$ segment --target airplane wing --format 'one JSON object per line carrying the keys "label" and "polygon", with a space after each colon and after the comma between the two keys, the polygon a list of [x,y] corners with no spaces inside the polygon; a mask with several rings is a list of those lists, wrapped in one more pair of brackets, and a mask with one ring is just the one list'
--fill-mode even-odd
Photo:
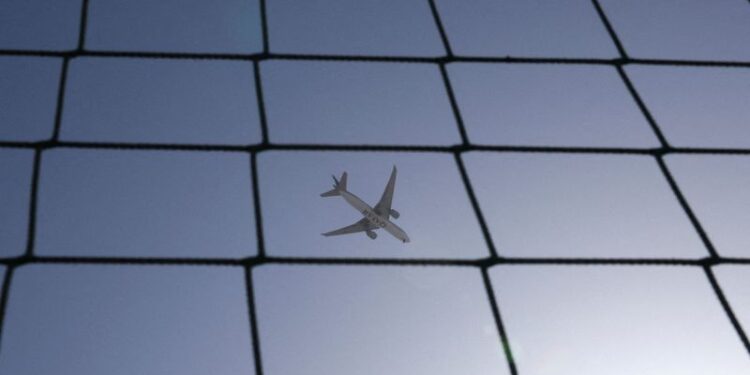
{"label": "airplane wing", "polygon": [[396,178],[397,171],[395,166],[394,166],[390,177],[382,196],[380,200],[374,208],[374,211],[378,214],[385,217],[390,217],[391,208]]}
{"label": "airplane wing", "polygon": [[373,225],[370,221],[364,218],[351,225],[332,231],[323,234],[323,236],[333,236],[354,233],[370,230],[377,228],[377,227]]}

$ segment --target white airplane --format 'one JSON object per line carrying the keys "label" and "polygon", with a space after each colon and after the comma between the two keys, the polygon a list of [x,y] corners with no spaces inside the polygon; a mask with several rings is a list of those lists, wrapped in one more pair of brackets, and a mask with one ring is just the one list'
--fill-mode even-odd
{"label": "white airplane", "polygon": [[397,170],[394,165],[390,178],[383,194],[380,200],[374,208],[371,207],[355,195],[346,190],[347,180],[347,174],[345,171],[339,180],[332,176],[335,182],[332,190],[321,194],[322,197],[341,196],[352,206],[360,212],[364,217],[356,223],[333,231],[321,234],[324,236],[333,236],[361,232],[365,232],[369,238],[374,240],[377,236],[375,229],[382,228],[395,237],[405,243],[411,241],[405,231],[390,221],[390,217],[396,219],[400,216],[398,212],[391,208]]}

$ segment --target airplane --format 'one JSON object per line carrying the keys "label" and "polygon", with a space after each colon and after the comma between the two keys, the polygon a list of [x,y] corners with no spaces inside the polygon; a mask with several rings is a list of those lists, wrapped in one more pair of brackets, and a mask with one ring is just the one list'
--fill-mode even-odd
{"label": "airplane", "polygon": [[406,232],[391,221],[390,218],[398,219],[400,215],[397,211],[391,208],[392,201],[397,171],[395,166],[394,166],[388,182],[381,198],[374,208],[370,206],[358,197],[347,190],[347,172],[344,171],[339,181],[332,175],[334,182],[333,189],[321,194],[321,197],[343,196],[344,200],[360,212],[365,217],[353,224],[339,229],[321,234],[324,236],[334,236],[361,232],[365,232],[368,237],[373,240],[377,238],[377,234],[374,230],[382,228],[395,237],[405,243],[409,242],[410,240]]}

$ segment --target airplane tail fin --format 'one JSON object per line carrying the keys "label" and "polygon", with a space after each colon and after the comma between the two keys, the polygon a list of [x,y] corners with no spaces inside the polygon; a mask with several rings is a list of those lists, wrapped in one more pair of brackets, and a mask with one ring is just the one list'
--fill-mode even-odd
{"label": "airplane tail fin", "polygon": [[336,196],[340,195],[340,191],[345,191],[347,184],[347,172],[343,172],[342,176],[338,181],[335,176],[332,176],[334,181],[333,189],[321,194],[321,197],[327,197]]}

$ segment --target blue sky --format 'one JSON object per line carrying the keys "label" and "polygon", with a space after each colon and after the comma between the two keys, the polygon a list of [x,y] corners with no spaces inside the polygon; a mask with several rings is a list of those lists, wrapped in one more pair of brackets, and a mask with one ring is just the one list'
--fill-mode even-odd
{"label": "blue sky", "polygon": [[[99,0],[82,1],[12,0],[0,4],[0,281],[0,373],[17,374],[253,374],[259,370],[266,374],[745,374],[750,372],[750,354],[740,335],[750,330],[750,189],[750,4],[743,0],[584,1],[412,0],[121,1]],[[373,206],[381,195],[393,166],[399,168],[393,205],[402,215],[395,221],[412,239],[405,245],[382,230],[374,241],[363,233],[329,238],[320,234],[353,223],[362,217],[341,199],[319,197],[346,170],[349,189]]]}

